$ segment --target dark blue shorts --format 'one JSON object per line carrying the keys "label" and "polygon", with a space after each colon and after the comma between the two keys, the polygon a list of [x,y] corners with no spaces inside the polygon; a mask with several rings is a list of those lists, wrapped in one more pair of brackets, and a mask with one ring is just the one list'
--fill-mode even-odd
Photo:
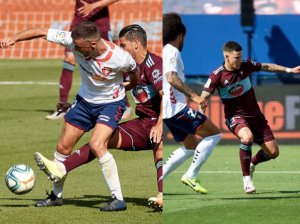
{"label": "dark blue shorts", "polygon": [[186,138],[188,134],[195,134],[198,128],[206,121],[207,117],[203,114],[186,106],[186,107],[173,117],[166,119],[163,120],[171,132],[176,142],[181,142]]}
{"label": "dark blue shorts", "polygon": [[106,125],[112,128],[112,129],[116,129],[121,118],[123,114],[126,109],[126,100],[125,98],[119,101],[110,103],[98,104],[92,104],[85,101],[81,96],[77,95],[70,109],[66,114],[64,118],[66,122],[67,122],[76,127],[85,131],[89,131],[89,130],[93,129],[96,123],[101,123]]}

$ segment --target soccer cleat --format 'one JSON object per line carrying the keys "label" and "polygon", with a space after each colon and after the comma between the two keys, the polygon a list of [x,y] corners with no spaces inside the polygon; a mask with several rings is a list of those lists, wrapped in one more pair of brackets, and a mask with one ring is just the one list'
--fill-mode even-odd
{"label": "soccer cleat", "polygon": [[185,176],[187,175],[183,175],[181,179],[181,180],[184,184],[189,186],[195,191],[199,193],[206,194],[207,194],[207,190],[200,185],[200,181],[195,178],[196,177],[189,178]]}
{"label": "soccer cleat", "polygon": [[71,104],[69,103],[58,103],[57,106],[57,110],[55,111],[51,114],[46,116],[46,119],[50,120],[54,120],[63,119],[65,115],[71,106]]}
{"label": "soccer cleat", "polygon": [[253,176],[255,169],[255,165],[251,163],[250,166],[250,173],[251,178],[252,180]]}
{"label": "soccer cleat", "polygon": [[63,205],[63,199],[56,196],[53,192],[52,190],[50,195],[49,193],[48,195],[48,191],[47,193],[48,197],[47,198],[36,202],[35,207],[44,207],[59,206]]}
{"label": "soccer cleat", "polygon": [[245,181],[244,179],[244,189],[245,193],[249,194],[257,192],[256,191],[256,190],[255,186],[254,186],[252,181],[250,180]]}
{"label": "soccer cleat", "polygon": [[156,197],[152,197],[148,199],[148,205],[156,211],[160,211],[160,213],[163,209],[163,197],[162,193],[159,193]]}
{"label": "soccer cleat", "polygon": [[36,152],[34,156],[36,163],[40,169],[41,170],[45,173],[52,182],[57,182],[61,181],[61,179],[65,177],[65,173],[64,175],[59,169],[57,164],[53,161],[51,161],[46,158],[40,153]]}
{"label": "soccer cleat", "polygon": [[126,109],[122,116],[121,120],[125,120],[130,118],[131,116],[131,109],[132,111],[131,107],[130,105],[130,107],[126,107]]}
{"label": "soccer cleat", "polygon": [[109,212],[118,211],[122,211],[127,209],[127,207],[125,201],[126,200],[118,200],[114,194],[113,194],[107,203],[101,208],[100,207],[100,211]]}

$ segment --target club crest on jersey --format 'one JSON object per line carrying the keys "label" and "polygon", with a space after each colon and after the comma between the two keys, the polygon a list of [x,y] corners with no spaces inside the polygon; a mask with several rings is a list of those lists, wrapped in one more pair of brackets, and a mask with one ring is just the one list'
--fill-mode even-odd
{"label": "club crest on jersey", "polygon": [[152,75],[154,79],[157,79],[159,77],[160,73],[159,69],[155,69],[154,71],[153,69]]}
{"label": "club crest on jersey", "polygon": [[102,67],[102,72],[105,77],[109,76],[112,72],[112,69],[108,67],[104,67],[103,69]]}
{"label": "club crest on jersey", "polygon": [[235,96],[235,97],[240,95],[242,94],[244,90],[244,86],[242,85],[235,85],[228,90],[228,91],[230,95]]}

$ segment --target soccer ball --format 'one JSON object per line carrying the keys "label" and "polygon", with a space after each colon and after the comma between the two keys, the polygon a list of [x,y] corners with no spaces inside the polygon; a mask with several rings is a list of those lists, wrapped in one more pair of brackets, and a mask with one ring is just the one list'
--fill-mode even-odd
{"label": "soccer ball", "polygon": [[35,175],[33,171],[28,165],[22,164],[16,164],[18,165],[13,165],[7,172],[5,177],[5,181],[6,185],[10,191],[16,194],[24,194],[29,192],[34,188],[35,182]]}

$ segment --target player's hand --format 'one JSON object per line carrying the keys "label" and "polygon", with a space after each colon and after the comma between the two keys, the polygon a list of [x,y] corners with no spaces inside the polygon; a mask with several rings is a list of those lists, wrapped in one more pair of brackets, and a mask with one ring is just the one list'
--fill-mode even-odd
{"label": "player's hand", "polygon": [[205,110],[205,109],[208,105],[208,101],[205,99],[201,97],[196,94],[195,93],[192,97],[191,95],[191,99],[198,104],[201,109],[204,110]]}
{"label": "player's hand", "polygon": [[81,0],[80,2],[84,5],[78,9],[79,14],[84,18],[89,16],[93,11],[95,8],[94,4],[85,2],[86,1]]}
{"label": "player's hand", "polygon": [[160,142],[162,138],[162,122],[158,122],[155,126],[152,127],[150,132],[150,136],[149,136],[153,143],[158,143],[156,144],[160,143]]}
{"label": "player's hand", "polygon": [[0,40],[0,49],[5,49],[9,47],[10,46],[14,45],[16,42],[17,41],[13,38],[5,38],[7,39]]}
{"label": "player's hand", "polygon": [[292,68],[291,73],[298,74],[300,73],[300,66],[299,66]]}
{"label": "player's hand", "polygon": [[61,114],[62,113],[66,113],[72,105],[73,104],[67,103],[58,103],[57,106],[57,113],[58,111],[57,116]]}

